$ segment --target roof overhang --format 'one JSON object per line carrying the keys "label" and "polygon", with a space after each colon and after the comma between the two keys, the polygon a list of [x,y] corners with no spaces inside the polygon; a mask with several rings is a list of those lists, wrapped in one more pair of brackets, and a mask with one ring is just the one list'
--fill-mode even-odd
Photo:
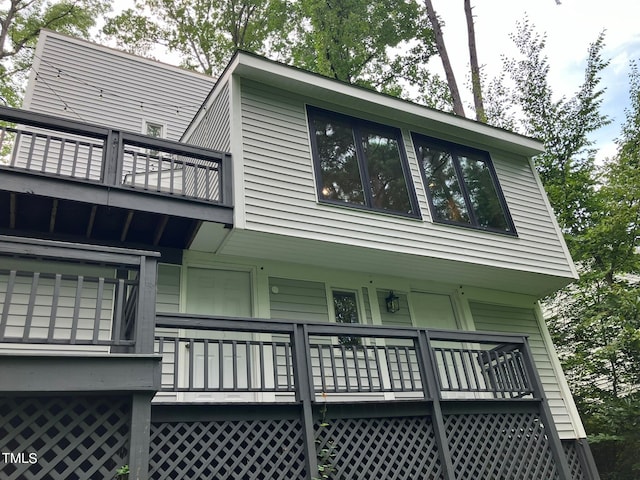
{"label": "roof overhang", "polygon": [[[529,157],[539,154],[544,151],[543,144],[538,140],[449,113],[444,112],[388,95],[283,64],[239,50],[232,59],[221,76],[214,90],[234,75],[279,88],[288,92],[319,100],[409,125],[416,125],[436,136],[440,134],[447,139],[477,146],[498,149]],[[198,123],[198,118],[214,96],[210,95],[200,112],[196,116],[193,123]]]}

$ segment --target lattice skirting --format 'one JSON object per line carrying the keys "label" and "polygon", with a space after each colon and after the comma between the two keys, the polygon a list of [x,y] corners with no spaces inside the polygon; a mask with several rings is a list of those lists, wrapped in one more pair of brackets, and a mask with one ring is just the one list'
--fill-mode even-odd
{"label": "lattice skirting", "polygon": [[22,460],[28,460],[31,453],[37,456],[36,463],[4,461],[5,456],[0,457],[0,477],[4,480],[32,480],[41,479],[90,480],[112,479],[118,466],[128,463],[128,451],[130,412],[130,399],[123,397],[6,397],[0,398],[0,453],[24,454]]}
{"label": "lattice skirting", "polygon": [[576,441],[563,441],[562,443],[565,455],[566,455],[572,477],[573,480],[587,480],[588,478],[583,472],[582,464],[580,458],[577,448]]}
{"label": "lattice skirting", "polygon": [[153,422],[151,426],[150,479],[157,480],[163,479],[234,480],[293,480],[306,478],[304,449],[301,424],[298,420],[289,419],[271,420],[205,421],[175,422]]}
{"label": "lattice skirting", "polygon": [[317,450],[328,452],[325,463],[331,473],[329,478],[356,480],[385,479],[412,480],[416,479],[433,480],[442,478],[441,467],[433,428],[429,417],[421,417],[328,419],[323,425],[316,425]]}
{"label": "lattice skirting", "polygon": [[445,415],[445,428],[456,478],[461,480],[476,479],[509,480],[547,480],[559,478],[544,426],[536,413],[511,413],[493,414],[467,414]]}

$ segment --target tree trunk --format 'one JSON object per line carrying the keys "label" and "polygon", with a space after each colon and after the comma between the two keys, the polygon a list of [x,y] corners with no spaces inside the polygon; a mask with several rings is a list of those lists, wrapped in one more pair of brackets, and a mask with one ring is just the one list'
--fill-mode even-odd
{"label": "tree trunk", "polygon": [[465,116],[463,105],[457,85],[454,73],[449,59],[444,40],[442,29],[431,0],[424,0],[425,5],[428,17],[434,32],[436,43],[436,47],[444,68],[448,86],[452,97],[454,113],[461,116]]}
{"label": "tree trunk", "polygon": [[477,55],[475,33],[474,22],[472,13],[471,0],[464,0],[464,8],[466,17],[468,37],[468,42],[470,62],[472,88],[476,118],[480,122],[486,123],[487,119],[483,103],[482,89],[479,64]]}

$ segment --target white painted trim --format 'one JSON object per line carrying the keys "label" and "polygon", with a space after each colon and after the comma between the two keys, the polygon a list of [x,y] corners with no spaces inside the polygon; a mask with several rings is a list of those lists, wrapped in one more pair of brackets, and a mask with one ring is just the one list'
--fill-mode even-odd
{"label": "white painted trim", "polygon": [[231,76],[229,83],[229,94],[230,108],[229,112],[230,132],[230,141],[233,170],[233,182],[234,228],[243,229],[246,227],[245,191],[244,178],[244,137],[242,115],[241,80],[238,76]]}
{"label": "white painted trim", "polygon": [[303,93],[316,98],[325,98],[339,105],[344,101],[358,103],[364,109],[389,110],[381,113],[396,118],[405,118],[408,123],[419,125],[426,121],[448,126],[450,131],[455,131],[463,139],[467,134],[486,137],[485,142],[496,141],[503,144],[510,144],[512,148],[531,156],[545,151],[539,141],[481,123],[376,92],[338,81],[243,52],[239,52],[232,68],[237,75],[279,86],[284,89]]}
{"label": "white painted trim", "polygon": [[575,402],[564,373],[558,356],[554,346],[539,303],[537,301],[534,311],[545,347],[547,350],[557,381],[577,438],[586,438],[587,436]]}
{"label": "white painted trim", "polygon": [[40,34],[38,40],[35,51],[32,65],[28,80],[24,98],[23,99],[22,108],[28,111],[31,107],[31,104],[35,87],[36,79],[41,66],[41,58],[42,58],[45,46],[45,41],[48,34],[53,33],[47,30],[43,30]]}

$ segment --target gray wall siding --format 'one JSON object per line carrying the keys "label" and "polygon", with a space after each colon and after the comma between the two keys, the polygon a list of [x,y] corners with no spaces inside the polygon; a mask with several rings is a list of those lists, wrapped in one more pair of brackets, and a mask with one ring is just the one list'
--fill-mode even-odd
{"label": "gray wall siding", "polygon": [[156,308],[157,312],[170,313],[178,313],[180,310],[180,281],[181,267],[176,265],[158,264],[158,270],[156,300]]}
{"label": "gray wall siding", "polygon": [[[358,210],[318,204],[317,200],[305,105],[308,100],[268,86],[242,79],[241,91],[244,175],[244,202],[246,229],[418,255],[427,255],[442,259],[462,261],[492,266],[565,276],[571,272],[569,261],[528,161],[523,158],[511,158],[500,152],[491,152],[497,172],[519,234],[518,238],[432,223],[425,193],[411,140],[410,129],[404,125],[394,125],[402,129],[413,181],[416,189],[423,220],[410,219]],[[315,100],[319,107],[332,108]],[[379,122],[385,120],[361,114]]]}
{"label": "gray wall siding", "polygon": [[471,302],[470,306],[473,318],[477,329],[483,331],[514,333],[528,335],[530,345],[543,386],[546,395],[558,430],[561,438],[577,438],[552,365],[550,355],[545,346],[533,309],[513,307]]}
{"label": "gray wall siding", "polygon": [[165,138],[178,140],[213,86],[216,79],[154,61],[139,58],[111,49],[46,31],[41,36],[33,72],[28,86],[24,107],[31,110],[140,133],[144,121],[166,125]]}
{"label": "gray wall siding", "polygon": [[183,139],[188,143],[220,151],[230,152],[230,115],[229,92],[229,84],[224,84],[202,120],[198,124],[191,133],[188,138]]}
{"label": "gray wall siding", "polygon": [[329,320],[325,284],[321,282],[317,282],[271,277],[269,279],[269,287],[271,318],[290,320],[308,320],[320,322],[328,322]]}

